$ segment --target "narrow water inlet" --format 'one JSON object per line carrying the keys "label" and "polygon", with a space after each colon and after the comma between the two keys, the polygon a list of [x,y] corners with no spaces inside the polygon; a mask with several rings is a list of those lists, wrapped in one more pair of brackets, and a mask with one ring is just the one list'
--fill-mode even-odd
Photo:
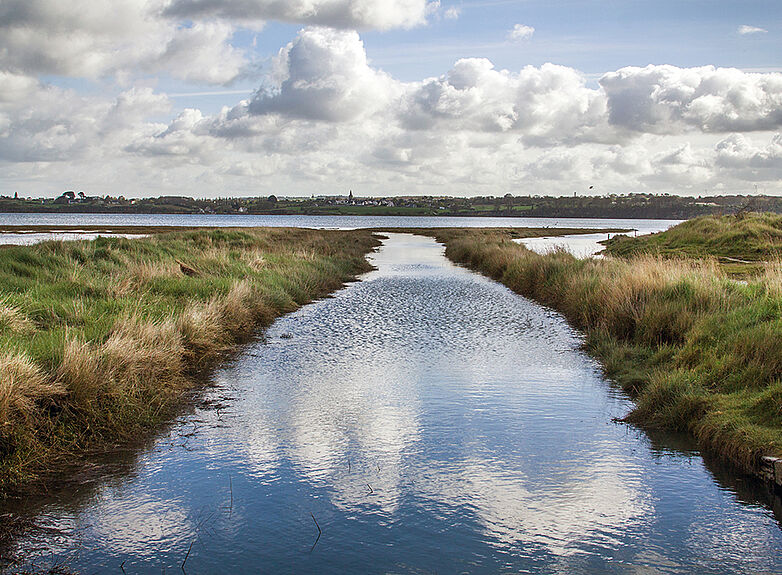
{"label": "narrow water inlet", "polygon": [[579,350],[580,337],[558,314],[518,296],[499,284],[449,263],[434,239],[390,233],[373,261],[377,268],[349,287],[275,322],[266,335],[214,376],[217,387],[206,395],[213,402],[184,417],[122,471],[93,485],[26,504],[40,529],[29,529],[8,551],[23,563],[61,561],[75,572],[116,571],[155,573],[185,565],[188,572],[256,573],[261,565],[271,572],[597,572],[728,573],[782,571],[782,530],[760,493],[743,478],[712,472],[685,437],[643,433],[611,421],[630,410],[630,402],[603,378],[598,365]]}

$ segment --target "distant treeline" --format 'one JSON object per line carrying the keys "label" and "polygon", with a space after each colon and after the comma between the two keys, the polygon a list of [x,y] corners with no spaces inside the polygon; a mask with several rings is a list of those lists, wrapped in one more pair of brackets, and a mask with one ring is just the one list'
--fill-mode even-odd
{"label": "distant treeline", "polygon": [[29,212],[62,213],[245,214],[313,215],[400,215],[565,217],[683,219],[706,215],[723,215],[746,211],[782,213],[782,198],[764,195],[752,196],[735,195],[692,197],[671,195],[637,194],[598,196],[561,197],[514,195],[462,198],[448,197],[416,196],[385,198],[334,196],[303,198],[278,198],[273,195],[266,197],[203,199],[175,196],[127,200],[123,197],[93,197],[69,191],[54,199],[40,199],[0,196],[0,213]]}

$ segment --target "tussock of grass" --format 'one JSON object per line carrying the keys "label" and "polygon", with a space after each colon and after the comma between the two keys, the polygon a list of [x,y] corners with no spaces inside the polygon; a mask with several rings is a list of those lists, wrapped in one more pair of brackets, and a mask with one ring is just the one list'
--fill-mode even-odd
{"label": "tussock of grass", "polygon": [[627,418],[641,424],[689,431],[708,448],[748,470],[755,468],[760,454],[782,455],[782,266],[778,260],[770,261],[760,275],[743,283],[730,280],[713,260],[686,259],[643,253],[634,257],[579,260],[560,250],[545,256],[536,254],[502,236],[466,231],[442,231],[434,233],[447,247],[446,256],[502,282],[515,291],[557,309],[587,334],[587,348],[601,359],[608,375],[635,397],[637,406]]}
{"label": "tussock of grass", "polygon": [[0,250],[0,349],[9,350],[0,355],[0,493],[5,493],[57,466],[57,461],[142,435],[171,415],[184,391],[194,386],[200,375],[239,343],[280,315],[333,290],[370,267],[363,256],[379,243],[368,231],[344,232],[280,229],[196,229],[139,239],[99,238],[93,241],[52,242]]}
{"label": "tussock of grass", "polygon": [[35,331],[35,324],[14,306],[7,303],[7,297],[6,302],[0,301],[0,331],[7,330],[21,334],[28,335]]}
{"label": "tussock of grass", "polygon": [[0,425],[2,425],[2,433],[5,434],[12,425],[25,425],[38,414],[40,405],[45,400],[51,400],[63,395],[65,390],[60,383],[50,380],[31,359],[23,353],[6,351],[0,354],[0,373],[4,374],[0,382]]}

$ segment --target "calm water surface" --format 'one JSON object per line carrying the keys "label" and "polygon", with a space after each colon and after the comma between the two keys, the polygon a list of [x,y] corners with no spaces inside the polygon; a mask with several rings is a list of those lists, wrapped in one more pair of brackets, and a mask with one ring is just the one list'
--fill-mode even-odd
{"label": "calm water surface", "polygon": [[[607,233],[596,233],[594,234],[585,234],[558,236],[549,236],[533,238],[521,238],[512,240],[522,244],[529,249],[538,253],[545,254],[557,249],[564,249],[578,258],[586,258],[595,256],[600,257],[599,252],[603,251],[606,247],[600,242],[619,234]],[[662,228],[645,232],[646,233],[659,232],[666,228]],[[621,235],[633,236],[636,232],[628,232]]]}
{"label": "calm water surface", "polygon": [[[421,227],[570,227],[604,229],[609,228],[637,229],[639,233],[650,233],[664,230],[676,224],[679,220],[604,219],[590,218],[513,218],[467,217],[403,216],[327,216],[239,215],[117,214],[6,214],[0,213],[0,225],[34,225],[55,226],[59,225],[108,226],[130,225],[139,226],[206,226],[229,227],[302,227],[322,229],[388,228]],[[0,234],[0,243],[30,243],[28,234]],[[71,233],[68,238],[61,234],[39,234],[38,242],[47,239],[74,239]]]}
{"label": "calm water surface", "polygon": [[[310,216],[246,215],[106,214],[0,214],[0,225],[56,225],[111,226],[124,225],[147,226],[175,226],[266,227],[272,226],[329,229],[435,227],[544,227],[557,228],[566,227],[600,229],[632,229],[635,234],[646,234],[664,231],[681,220],[571,218],[503,218],[479,217],[387,216]],[[605,247],[597,242],[606,238],[606,234],[584,234],[586,235],[534,238],[518,240],[532,250],[544,253],[556,247],[563,247],[578,257],[590,257]],[[94,239],[98,235],[108,236],[117,234],[68,231],[70,232],[0,233],[0,245],[27,245],[50,240]],[[135,237],[125,233],[124,237]]]}
{"label": "calm water surface", "polygon": [[179,569],[186,556],[186,573],[520,573],[739,573],[782,572],[782,531],[770,510],[739,477],[715,478],[697,452],[671,438],[655,438],[611,420],[628,412],[631,404],[602,377],[597,365],[579,350],[579,337],[558,314],[520,297],[496,283],[450,264],[432,239],[393,234],[373,259],[378,269],[335,295],[277,321],[260,341],[215,375],[216,387],[206,395],[207,403],[185,416],[149,448],[106,480],[26,505],[37,512],[36,524],[12,551],[28,559],[38,554],[41,566],[62,559],[73,571],[151,573]]}

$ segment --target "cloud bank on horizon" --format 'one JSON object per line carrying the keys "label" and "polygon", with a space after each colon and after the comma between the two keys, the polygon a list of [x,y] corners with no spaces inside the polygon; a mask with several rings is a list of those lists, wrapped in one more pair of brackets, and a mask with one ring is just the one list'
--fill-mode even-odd
{"label": "cloud bank on horizon", "polygon": [[[367,195],[435,194],[440,195],[568,194],[595,186],[595,193],[655,192],[700,194],[782,192],[782,72],[750,70],[779,64],[770,60],[744,69],[707,63],[691,67],[660,63],[625,66],[588,75],[570,64],[527,64],[524,53],[538,41],[556,44],[569,41],[546,35],[546,19],[508,25],[508,14],[499,14],[493,48],[519,64],[506,70],[480,54],[463,54],[448,68],[413,80],[372,63],[366,42],[385,43],[390,50],[410,49],[405,38],[435,36],[419,54],[448,44],[447,27],[461,26],[462,33],[474,30],[464,13],[497,9],[497,3],[455,3],[421,0],[84,0],[5,0],[0,6],[0,192],[52,196],[67,188],[83,189],[89,194],[139,196],[174,194],[201,196],[341,194],[348,187]],[[724,32],[746,42],[766,41],[777,32],[731,21]],[[181,105],[177,92],[221,96],[220,106]],[[295,26],[285,45],[268,55],[258,48],[258,40],[283,33]],[[248,97],[239,100],[237,86],[248,86]],[[471,49],[466,38],[457,50]]]}

